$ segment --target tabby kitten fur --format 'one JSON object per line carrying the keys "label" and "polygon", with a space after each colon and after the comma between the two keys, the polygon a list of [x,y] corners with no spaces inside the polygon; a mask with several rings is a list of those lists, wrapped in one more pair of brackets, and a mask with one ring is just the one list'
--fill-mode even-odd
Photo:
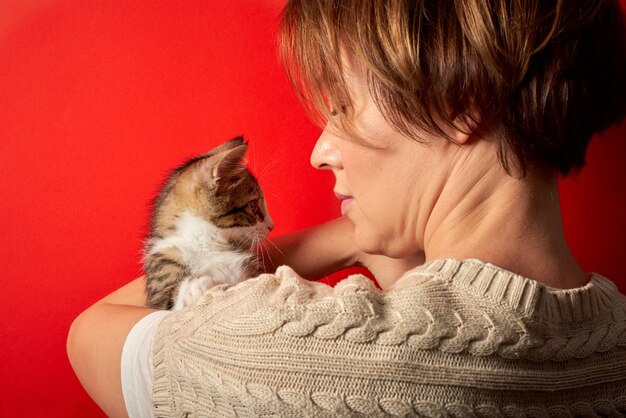
{"label": "tabby kitten fur", "polygon": [[244,162],[247,146],[241,136],[219,146],[207,153],[194,158],[177,168],[170,176],[154,202],[152,228],[144,249],[144,269],[147,279],[146,289],[148,305],[153,308],[179,310],[190,304],[209,287],[222,283],[235,284],[263,272],[252,246],[264,239],[274,226],[268,212],[263,193],[256,179],[245,167]]}

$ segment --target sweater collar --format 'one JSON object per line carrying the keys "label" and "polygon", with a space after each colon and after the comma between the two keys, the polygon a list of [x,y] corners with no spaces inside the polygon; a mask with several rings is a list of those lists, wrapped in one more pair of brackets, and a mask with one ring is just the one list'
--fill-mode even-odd
{"label": "sweater collar", "polygon": [[490,264],[475,260],[440,259],[429,262],[408,272],[403,276],[407,278],[414,274],[421,275],[429,273],[457,288],[488,298],[497,303],[505,304],[529,319],[555,323],[588,321],[602,316],[608,311],[612,311],[623,296],[612,282],[599,274],[592,273],[590,280],[585,286],[571,289],[556,289]]}

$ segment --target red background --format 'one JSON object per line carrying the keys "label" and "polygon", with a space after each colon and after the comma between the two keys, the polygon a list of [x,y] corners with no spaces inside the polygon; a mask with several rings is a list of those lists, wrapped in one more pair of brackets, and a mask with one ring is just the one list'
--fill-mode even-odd
{"label": "red background", "polygon": [[[102,416],[73,375],[65,355],[65,338],[72,319],[89,304],[141,274],[139,260],[150,200],[169,169],[190,156],[207,151],[220,142],[242,133],[251,141],[250,164],[265,189],[278,235],[338,216],[338,204],[330,194],[333,182],[329,173],[316,172],[307,162],[318,131],[306,118],[278,62],[274,42],[277,19],[283,0],[163,1],[3,1],[0,7],[0,189],[2,300],[0,382],[0,416],[55,417]],[[591,145],[588,167],[575,179],[563,182],[562,196],[566,234],[576,256],[585,268],[609,276],[626,292],[626,266],[623,262],[626,232],[626,125],[622,125]]]}

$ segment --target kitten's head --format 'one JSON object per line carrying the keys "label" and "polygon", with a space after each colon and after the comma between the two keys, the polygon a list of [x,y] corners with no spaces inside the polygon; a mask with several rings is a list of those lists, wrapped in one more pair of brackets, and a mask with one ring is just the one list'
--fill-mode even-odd
{"label": "kitten's head", "polygon": [[167,236],[175,231],[176,220],[186,211],[190,211],[217,228],[220,236],[223,240],[239,248],[249,249],[251,245],[266,237],[273,227],[273,222],[268,212],[263,192],[255,178],[243,164],[248,145],[244,143],[243,137],[238,137],[219,146],[207,153],[192,159],[175,170],[156,200],[153,230],[161,236]]}

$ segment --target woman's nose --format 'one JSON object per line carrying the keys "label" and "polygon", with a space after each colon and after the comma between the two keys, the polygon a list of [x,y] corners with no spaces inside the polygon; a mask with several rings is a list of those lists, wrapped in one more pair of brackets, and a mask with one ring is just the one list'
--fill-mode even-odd
{"label": "woman's nose", "polygon": [[329,130],[328,125],[318,139],[312,152],[310,160],[312,166],[318,169],[338,169],[342,168],[341,154],[337,144],[337,139]]}

